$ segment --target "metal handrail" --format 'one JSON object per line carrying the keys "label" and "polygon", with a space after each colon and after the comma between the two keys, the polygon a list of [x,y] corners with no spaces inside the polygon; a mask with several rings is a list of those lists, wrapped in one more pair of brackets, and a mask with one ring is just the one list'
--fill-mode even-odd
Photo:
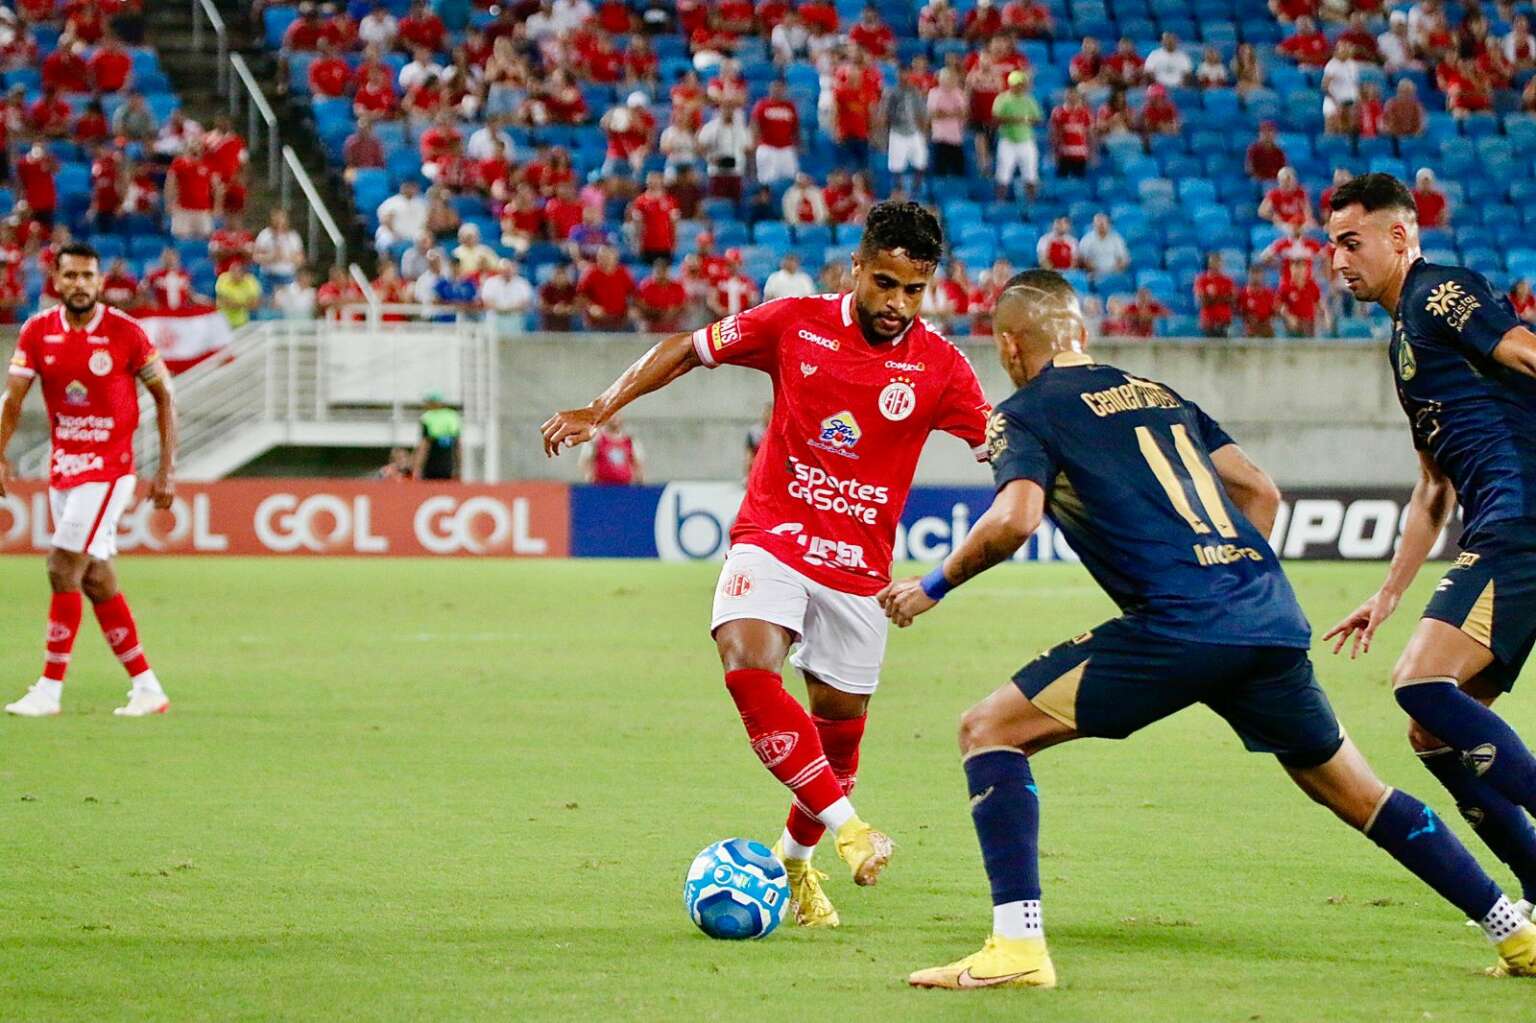
{"label": "metal handrail", "polygon": [[261,126],[265,126],[267,173],[267,184],[269,188],[277,187],[280,170],[280,140],[277,116],[268,102],[244,58],[237,52],[221,63],[232,69],[242,88],[228,90],[230,117],[238,118],[242,101],[247,108],[247,136],[250,145],[254,148],[261,133]]}
{"label": "metal handrail", "polygon": [[372,329],[377,329],[381,316],[381,311],[379,297],[367,275],[356,262],[349,265],[349,274],[361,293],[367,306],[367,321]]}
{"label": "metal handrail", "polygon": [[347,242],[294,150],[289,146],[282,146],[283,167],[281,185],[281,204],[285,209],[291,206],[292,184],[296,181],[307,204],[308,233],[306,254],[311,260],[318,247],[318,232],[322,227],[332,244],[335,254],[334,265],[347,265]]}
{"label": "metal handrail", "polygon": [[213,0],[192,0],[192,33],[194,50],[201,52],[203,47],[205,21],[215,34],[217,50],[216,88],[219,95],[228,95],[229,89],[230,46],[228,32],[221,14]]}

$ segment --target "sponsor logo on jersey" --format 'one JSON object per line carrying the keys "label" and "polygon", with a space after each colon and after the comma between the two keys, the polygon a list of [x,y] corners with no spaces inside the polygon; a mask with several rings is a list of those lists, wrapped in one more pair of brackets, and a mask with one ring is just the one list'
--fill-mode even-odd
{"label": "sponsor logo on jersey", "polygon": [[879,508],[888,504],[890,496],[890,487],[883,485],[870,484],[854,478],[841,478],[791,456],[789,466],[792,476],[787,488],[788,495],[815,509],[849,517],[868,525],[874,525],[878,518]]}
{"label": "sponsor logo on jersey", "polygon": [[110,343],[110,338],[105,335],[87,335],[87,343],[95,345],[102,345]]}
{"label": "sponsor logo on jersey", "polygon": [[909,380],[898,378],[887,384],[880,394],[877,403],[880,412],[886,419],[894,422],[903,420],[909,417],[915,409],[917,402],[915,390]]}
{"label": "sponsor logo on jersey", "polygon": [[794,732],[784,731],[763,736],[752,743],[752,749],[767,768],[772,769],[785,761],[796,747],[799,738]]}
{"label": "sponsor logo on jersey", "polygon": [[111,432],[115,426],[114,417],[92,416],[75,416],[60,414],[55,417],[53,436],[56,441],[68,442],[105,443],[111,439]]}
{"label": "sponsor logo on jersey", "polygon": [[923,362],[912,363],[892,360],[889,360],[884,363],[885,368],[891,369],[903,372],[924,372],[926,368]]}
{"label": "sponsor logo on jersey", "polygon": [[1445,320],[1449,326],[1458,331],[1465,325],[1474,311],[1480,307],[1480,302],[1474,297],[1467,294],[1460,284],[1453,281],[1446,281],[1435,287],[1431,292],[1426,302],[1426,311]]}
{"label": "sponsor logo on jersey", "polygon": [[66,403],[73,405],[89,405],[89,392],[85,385],[77,380],[71,380],[65,387],[64,396]]}
{"label": "sponsor logo on jersey", "polygon": [[774,534],[792,536],[802,549],[801,557],[807,564],[818,565],[833,564],[844,568],[869,570],[862,545],[824,537],[810,535],[803,532],[803,523],[783,523],[771,530]]}
{"label": "sponsor logo on jersey", "polygon": [[44,334],[43,339],[44,343],[61,343],[64,339],[64,334]]}
{"label": "sponsor logo on jersey", "polygon": [[99,377],[108,375],[113,370],[114,362],[110,352],[103,350],[97,350],[90,355],[88,362],[88,367],[93,374]]}
{"label": "sponsor logo on jersey", "polygon": [[709,328],[708,340],[710,348],[716,353],[739,341],[741,336],[736,316],[732,315],[714,323]]}
{"label": "sponsor logo on jersey", "polygon": [[1413,379],[1416,374],[1417,368],[1416,361],[1411,344],[1407,341],[1406,337],[1401,337],[1399,343],[1397,366],[1399,378],[1405,382]]}
{"label": "sponsor logo on jersey", "polygon": [[857,458],[852,450],[859,442],[862,432],[855,418],[850,411],[843,410],[821,421],[819,434],[809,443],[814,447],[848,457]]}
{"label": "sponsor logo on jersey", "polygon": [[805,329],[799,329],[798,336],[802,339],[831,351],[839,351],[841,342],[828,338]]}
{"label": "sponsor logo on jersey", "polygon": [[799,367],[804,377],[808,377],[816,373],[819,367],[814,364],[805,362],[801,362]]}
{"label": "sponsor logo on jersey", "polygon": [[1008,449],[1005,423],[1003,414],[999,412],[992,415],[987,422],[985,440],[988,461],[995,463]]}
{"label": "sponsor logo on jersey", "polygon": [[80,454],[54,451],[52,461],[53,474],[62,478],[74,477],[84,473],[103,469],[105,465],[103,457],[98,454]]}

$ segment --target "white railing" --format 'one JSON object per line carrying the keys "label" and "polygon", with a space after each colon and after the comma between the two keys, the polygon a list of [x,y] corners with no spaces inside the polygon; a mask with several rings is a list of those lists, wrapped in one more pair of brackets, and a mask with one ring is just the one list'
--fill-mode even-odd
{"label": "white railing", "polygon": [[347,265],[347,242],[296,154],[290,146],[282,146],[281,204],[284,209],[290,208],[293,186],[296,182],[307,206],[307,223],[306,256],[312,263],[319,246],[319,231],[323,229],[332,246],[334,253],[333,265]]}
{"label": "white railing", "polygon": [[281,164],[278,119],[246,62],[240,54],[233,54],[220,64],[232,70],[238,87],[229,88],[229,111],[232,118],[238,119],[243,105],[246,112],[247,143],[254,151],[265,138],[262,147],[266,153],[267,186],[272,189],[278,185]]}
{"label": "white railing", "polygon": [[192,38],[193,48],[199,52],[203,51],[205,25],[213,31],[216,40],[217,54],[216,87],[219,95],[229,94],[230,56],[229,34],[221,14],[213,0],[191,0]]}

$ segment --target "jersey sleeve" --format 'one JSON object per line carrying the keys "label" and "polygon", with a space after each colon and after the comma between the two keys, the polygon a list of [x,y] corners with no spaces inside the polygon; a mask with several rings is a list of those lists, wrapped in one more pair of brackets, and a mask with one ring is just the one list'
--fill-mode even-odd
{"label": "jersey sleeve", "polygon": [[723,364],[740,365],[767,371],[774,365],[784,314],[792,305],[793,300],[776,300],[722,319],[692,332],[693,347],[705,367],[714,368]]}
{"label": "jersey sleeve", "polygon": [[1521,322],[1506,297],[1496,291],[1481,274],[1459,267],[1450,267],[1440,282],[1431,286],[1422,301],[1416,301],[1417,308],[1411,310],[1424,330],[1457,346],[1471,349],[1485,356],[1490,356],[1505,334]]}
{"label": "jersey sleeve", "polygon": [[126,319],[122,321],[127,327],[127,344],[129,352],[129,372],[135,375],[141,375],[146,368],[158,361],[161,356],[140,324]]}
{"label": "jersey sleeve", "polygon": [[9,363],[9,374],[29,379],[36,377],[38,363],[35,351],[35,343],[36,331],[25,327],[21,332],[15,349]]}
{"label": "jersey sleeve", "polygon": [[1236,443],[1218,422],[1197,405],[1186,400],[1185,403],[1193,417],[1198,439],[1208,453],[1213,453],[1223,447]]}
{"label": "jersey sleeve", "polygon": [[988,425],[991,409],[969,359],[957,351],[957,357],[948,381],[932,429],[954,435],[969,445],[977,461],[982,462],[989,460],[988,437]]}
{"label": "jersey sleeve", "polygon": [[987,426],[987,447],[996,489],[1000,490],[1010,482],[1025,479],[1035,482],[1048,492],[1059,470],[1045,437],[1032,425],[1025,422],[1016,409],[999,410],[990,417]]}

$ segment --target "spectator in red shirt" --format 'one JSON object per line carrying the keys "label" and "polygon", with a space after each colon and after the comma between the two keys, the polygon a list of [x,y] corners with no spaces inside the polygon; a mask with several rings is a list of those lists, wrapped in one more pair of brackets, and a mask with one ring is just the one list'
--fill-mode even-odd
{"label": "spectator in red shirt", "polygon": [[1453,69],[1442,77],[1442,88],[1447,97],[1447,110],[1459,120],[1471,114],[1486,112],[1492,109],[1492,88],[1484,75],[1477,67],[1474,61],[1463,59]]}
{"label": "spectator in red shirt", "polygon": [[738,314],[758,303],[758,291],[756,283],[742,271],[740,252],[734,248],[726,252],[727,273],[715,286],[708,298],[710,310],[716,318]]}
{"label": "spectator in red shirt", "polygon": [[1259,125],[1258,139],[1248,147],[1245,160],[1245,168],[1249,176],[1261,181],[1274,180],[1287,165],[1286,154],[1276,141],[1276,127],[1274,121],[1264,121]]}
{"label": "spectator in red shirt", "polygon": [[1508,296],[1516,314],[1523,321],[1528,324],[1536,323],[1536,293],[1533,293],[1530,282],[1523,278],[1516,282]]}
{"label": "spectator in red shirt", "polygon": [[1276,293],[1277,302],[1288,333],[1293,337],[1312,337],[1327,326],[1327,313],[1322,304],[1322,294],[1313,276],[1311,259],[1292,259],[1288,265],[1288,272],[1283,275]]}
{"label": "spectator in red shirt", "polygon": [[1206,270],[1196,277],[1193,284],[1194,299],[1199,310],[1199,320],[1202,331],[1206,337],[1226,337],[1233,321],[1237,294],[1236,283],[1223,271],[1221,254],[1213,252],[1207,255]]}
{"label": "spectator in red shirt", "polygon": [[931,0],[918,11],[917,29],[919,38],[927,40],[955,38],[960,34],[960,15],[948,0]]}
{"label": "spectator in red shirt", "polygon": [[73,130],[74,141],[84,147],[105,140],[111,132],[102,104],[99,99],[92,99],[75,123]]}
{"label": "spectator in red shirt", "polygon": [[1336,189],[1351,179],[1354,175],[1350,169],[1341,166],[1334,169],[1331,184],[1320,193],[1318,204],[1319,215],[1318,222],[1325,225],[1331,212],[1330,204],[1332,196]]}
{"label": "spectator in red shirt", "polygon": [[1098,40],[1093,36],[1083,38],[1080,50],[1072,56],[1069,65],[1069,73],[1072,81],[1080,86],[1097,84],[1104,71],[1104,61],[1102,57]]}
{"label": "spectator in red shirt", "polygon": [[1444,192],[1437,186],[1434,172],[1430,168],[1424,167],[1417,171],[1414,188],[1412,193],[1416,205],[1418,224],[1421,229],[1445,228],[1450,226],[1450,220],[1448,202]]}
{"label": "spectator in red shirt", "polygon": [[132,57],[114,36],[109,34],[100,47],[89,60],[90,77],[95,91],[99,93],[117,93],[129,87],[132,73]]}
{"label": "spectator in red shirt", "polygon": [[147,274],[143,282],[143,288],[150,303],[160,310],[175,310],[200,298],[194,293],[191,278],[182,268],[178,250],[168,246],[162,252],[160,262],[156,269]]}
{"label": "spectator in red shirt", "polygon": [[1139,117],[1139,126],[1144,137],[1149,139],[1155,135],[1179,135],[1181,128],[1180,114],[1164,86],[1157,84],[1147,86],[1146,95]]}
{"label": "spectator in red shirt", "polygon": [[1142,82],[1145,74],[1143,58],[1139,55],[1134,41],[1127,37],[1118,39],[1117,50],[1103,62],[1103,70],[1109,84],[1130,88],[1137,86]]}
{"label": "spectator in red shirt", "polygon": [[1057,175],[1064,177],[1081,177],[1086,175],[1088,164],[1095,148],[1094,117],[1078,88],[1074,87],[1066,90],[1062,104],[1052,111],[1049,120],[1049,137],[1056,160]]}
{"label": "spectator in red shirt", "polygon": [[50,138],[63,139],[69,137],[73,118],[73,112],[69,104],[52,89],[45,89],[41,96],[28,110],[28,125],[34,133]]}
{"label": "spectator in red shirt", "polygon": [[882,91],[880,74],[870,63],[865,51],[856,47],[849,47],[849,59],[834,73],[834,118],[835,136],[840,146],[844,164],[859,169],[867,167],[870,136],[874,112]]}
{"label": "spectator in red shirt", "polygon": [[526,253],[533,242],[541,238],[544,232],[544,218],[537,194],[529,184],[519,185],[511,201],[505,204],[500,215],[501,235],[502,244],[521,254]]}
{"label": "spectator in red shirt", "polygon": [[1246,336],[1268,338],[1274,336],[1273,319],[1276,307],[1276,293],[1266,282],[1263,269],[1257,264],[1250,266],[1246,283],[1238,292],[1236,306],[1243,319],[1243,330]]}
{"label": "spectator in red shirt", "polygon": [[1063,271],[1071,269],[1077,265],[1077,240],[1072,236],[1070,220],[1062,215],[1054,221],[1050,232],[1041,236],[1037,243],[1037,257],[1041,268]]}
{"label": "spectator in red shirt", "polygon": [[543,212],[545,224],[551,240],[558,242],[566,241],[577,226],[583,222],[586,209],[577,195],[574,183],[566,182],[559,186],[555,195],[545,201]]}
{"label": "spectator in red shirt", "polygon": [[642,86],[653,89],[659,84],[659,58],[646,36],[637,34],[631,37],[623,58],[626,83],[631,86]]}
{"label": "spectator in red shirt", "polygon": [[1309,18],[1316,13],[1316,0],[1269,0],[1269,9],[1279,21],[1285,24],[1290,24],[1302,18]]}
{"label": "spectator in red shirt", "polygon": [[683,328],[682,320],[688,303],[687,294],[682,284],[671,276],[669,259],[659,258],[652,262],[653,272],[639,283],[635,293],[636,309],[642,329],[657,333],[671,333]]}
{"label": "spectator in red shirt", "polygon": [[118,258],[110,262],[102,283],[101,297],[103,302],[121,310],[129,310],[137,305],[140,284],[128,269],[125,260]]}
{"label": "spectator in red shirt", "polygon": [[316,50],[325,34],[324,25],[314,4],[306,1],[298,5],[298,16],[288,27],[284,34],[282,45],[283,51],[296,52],[310,52]]}
{"label": "spectator in red shirt", "polygon": [[166,176],[166,206],[171,216],[171,232],[175,237],[205,239],[211,235],[218,182],[203,154],[202,139],[194,137],[188,143],[184,152],[171,163]]}
{"label": "spectator in red shirt", "polygon": [[321,39],[319,48],[320,56],[311,63],[307,74],[310,91],[317,98],[337,98],[347,96],[352,84],[352,70],[345,60],[337,53],[333,44],[327,39]]}
{"label": "spectator in red shirt", "polygon": [[1049,8],[1038,0],[1010,0],[1003,9],[1002,18],[1005,28],[1022,38],[1037,39],[1049,39],[1052,35],[1053,21]]}
{"label": "spectator in red shirt", "polygon": [[976,6],[965,14],[962,27],[962,35],[966,40],[974,43],[989,39],[1001,33],[1003,27],[1002,16],[992,0],[977,0]]}
{"label": "spectator in red shirt", "polygon": [[1281,41],[1276,47],[1276,52],[1295,60],[1300,66],[1321,68],[1328,62],[1333,52],[1333,47],[1329,42],[1325,34],[1318,28],[1310,17],[1303,16],[1296,20],[1296,31],[1289,37]]}
{"label": "spectator in red shirt", "polygon": [[1302,227],[1310,226],[1313,222],[1311,204],[1307,191],[1299,182],[1293,168],[1285,167],[1278,172],[1275,186],[1266,193],[1258,210],[1258,216],[1278,226],[1292,224]]}
{"label": "spectator in red shirt", "polygon": [[415,0],[406,16],[398,22],[397,46],[408,51],[418,47],[423,47],[435,53],[444,51],[446,47],[447,31],[443,21],[431,9],[426,0]]}
{"label": "spectator in red shirt", "polygon": [[809,28],[813,28],[829,35],[835,35],[840,29],[840,20],[836,6],[828,0],[813,0],[798,6],[799,17]]}
{"label": "spectator in red shirt", "polygon": [[1124,307],[1125,335],[1131,337],[1150,338],[1156,336],[1158,321],[1169,315],[1170,310],[1164,305],[1146,288],[1142,287],[1136,291],[1133,301]]}
{"label": "spectator in red shirt", "polygon": [[81,93],[90,91],[90,79],[89,66],[84,58],[85,44],[78,41],[70,42],[66,39],[61,41],[54,51],[43,59],[41,67],[41,80],[43,88],[65,93]]}
{"label": "spectator in red shirt", "polygon": [[212,232],[209,238],[209,255],[214,264],[216,272],[220,274],[226,271],[236,259],[252,264],[254,235],[244,227],[242,217],[237,213],[226,217],[223,226]]}
{"label": "spectator in red shirt", "polygon": [[750,122],[752,130],[756,172],[758,183],[771,184],[777,181],[793,179],[798,172],[798,152],[800,144],[800,124],[798,110],[788,97],[786,81],[777,78],[770,85],[768,95],[757,102],[751,111]]}
{"label": "spectator in red shirt", "polygon": [[893,58],[895,51],[895,36],[893,30],[882,21],[878,10],[872,5],[865,5],[858,22],[848,31],[849,41],[862,49],[872,60],[888,60]]}
{"label": "spectator in red shirt", "polygon": [[366,114],[358,119],[356,129],[348,137],[343,144],[344,179],[349,182],[355,180],[357,169],[381,169],[385,167],[385,154],[383,146],[373,129],[373,118]]}
{"label": "spectator in red shirt", "polygon": [[15,176],[20,186],[21,196],[34,218],[46,228],[51,228],[57,205],[57,190],[56,181],[57,163],[44,144],[37,141],[24,156],[15,162]]}
{"label": "spectator in red shirt", "polygon": [[582,274],[577,290],[585,316],[587,329],[601,331],[623,331],[629,328],[631,298],[636,287],[630,272],[619,262],[617,250],[609,245],[599,250],[597,261]]}
{"label": "spectator in red shirt", "polygon": [[612,175],[618,167],[627,163],[632,172],[638,175],[651,152],[655,136],[656,120],[647,108],[647,97],[640,90],[630,93],[624,105],[610,110],[603,115],[600,124],[607,136],[607,150],[602,170],[604,175]]}
{"label": "spectator in red shirt", "polygon": [[670,263],[676,247],[676,227],[680,214],[676,203],[666,190],[663,175],[657,171],[647,175],[645,190],[631,202],[627,218],[635,225],[640,257],[647,262],[665,260]]}

